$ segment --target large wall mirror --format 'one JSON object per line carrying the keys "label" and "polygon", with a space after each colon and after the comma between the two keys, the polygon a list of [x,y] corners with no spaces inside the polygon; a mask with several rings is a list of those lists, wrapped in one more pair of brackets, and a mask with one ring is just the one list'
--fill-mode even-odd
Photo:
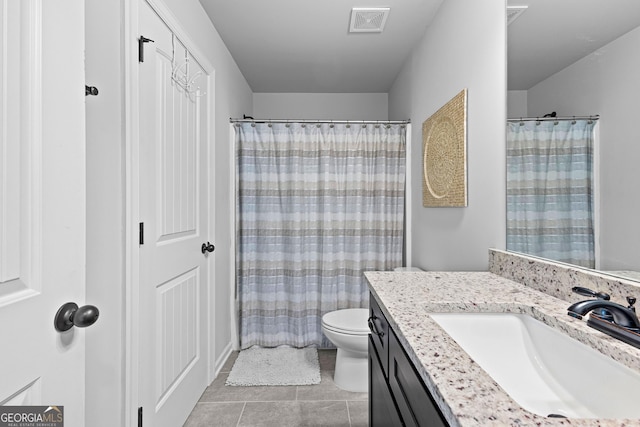
{"label": "large wall mirror", "polygon": [[508,12],[507,42],[508,46],[508,118],[534,118],[554,113],[561,117],[600,115],[594,130],[595,142],[593,156],[593,221],[595,232],[595,269],[640,281],[640,0],[507,0]]}

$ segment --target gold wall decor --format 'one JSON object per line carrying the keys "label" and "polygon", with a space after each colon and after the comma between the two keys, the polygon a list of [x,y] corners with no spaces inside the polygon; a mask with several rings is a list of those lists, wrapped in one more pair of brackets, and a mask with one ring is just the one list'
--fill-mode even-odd
{"label": "gold wall decor", "polygon": [[423,207],[467,207],[467,197],[466,135],[466,115],[467,89],[464,89],[424,122],[422,126],[423,148]]}

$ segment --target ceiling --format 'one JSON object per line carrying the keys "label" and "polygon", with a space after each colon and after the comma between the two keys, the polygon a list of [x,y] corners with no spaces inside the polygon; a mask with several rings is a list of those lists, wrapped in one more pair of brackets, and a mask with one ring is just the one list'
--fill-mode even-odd
{"label": "ceiling", "polygon": [[[254,92],[358,93],[385,93],[389,91],[399,71],[435,14],[443,0],[379,0],[350,2],[343,0],[199,0],[203,6],[250,86]],[[349,33],[351,7],[391,7],[383,33]]]}
{"label": "ceiling", "polygon": [[508,6],[528,5],[528,9],[508,26],[508,90],[527,90],[536,84],[640,25],[640,0],[507,0]]}
{"label": "ceiling", "polygon": [[[354,93],[385,93],[389,91],[402,66],[432,20],[443,0],[393,0],[350,3],[344,0],[199,0],[203,6],[248,82],[253,92]],[[529,9],[508,26],[508,90],[525,90],[634,28],[640,25],[640,0],[507,0],[508,5],[527,5]],[[351,7],[391,7],[383,33],[348,33]]]}

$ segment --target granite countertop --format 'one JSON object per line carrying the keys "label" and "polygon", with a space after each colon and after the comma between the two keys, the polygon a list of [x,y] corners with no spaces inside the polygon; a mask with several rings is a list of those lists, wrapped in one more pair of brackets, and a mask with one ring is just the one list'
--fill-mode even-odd
{"label": "granite countertop", "polygon": [[561,425],[584,426],[605,426],[640,425],[640,420],[559,419],[539,416],[525,410],[509,397],[485,371],[480,368],[428,314],[438,312],[508,312],[527,314],[602,352],[632,369],[640,372],[640,350],[605,335],[587,326],[585,321],[566,316],[567,302],[489,272],[366,272],[365,276],[369,282],[371,291],[445,417],[451,426],[552,426]]}

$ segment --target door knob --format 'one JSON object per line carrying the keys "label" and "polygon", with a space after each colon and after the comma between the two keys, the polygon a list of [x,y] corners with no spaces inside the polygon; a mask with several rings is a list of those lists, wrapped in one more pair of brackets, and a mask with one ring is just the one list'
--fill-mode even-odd
{"label": "door knob", "polygon": [[202,253],[204,254],[207,252],[212,252],[215,250],[215,246],[209,242],[205,243],[203,243],[201,249]]}
{"label": "door knob", "polygon": [[92,305],[87,305],[80,307],[75,303],[69,302],[61,306],[55,316],[54,321],[55,329],[60,332],[63,332],[68,330],[75,326],[83,328],[91,325],[96,322],[99,316],[99,312],[98,308]]}

